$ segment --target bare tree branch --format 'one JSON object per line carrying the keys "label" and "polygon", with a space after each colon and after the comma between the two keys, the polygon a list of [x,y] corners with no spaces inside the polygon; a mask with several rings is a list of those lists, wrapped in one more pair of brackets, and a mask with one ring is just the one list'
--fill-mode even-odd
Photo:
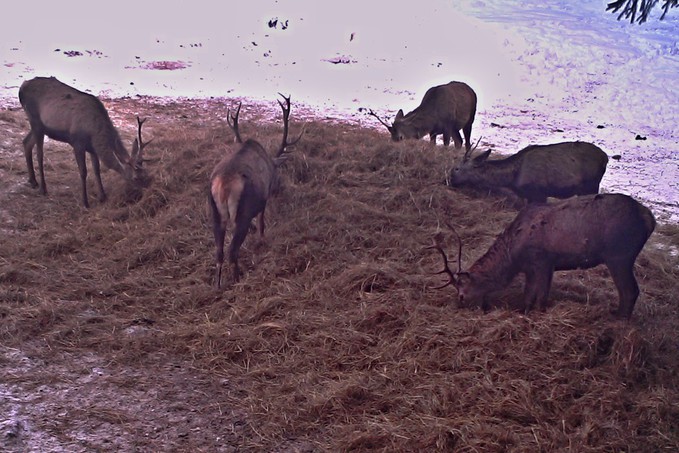
{"label": "bare tree branch", "polygon": [[[606,10],[615,13],[619,11],[618,20],[623,18],[629,19],[631,23],[637,22],[639,24],[646,22],[652,9],[658,4],[659,0],[615,0],[608,4]],[[679,7],[679,0],[663,0],[662,7],[663,12],[660,17],[660,21],[664,19],[670,8]]]}

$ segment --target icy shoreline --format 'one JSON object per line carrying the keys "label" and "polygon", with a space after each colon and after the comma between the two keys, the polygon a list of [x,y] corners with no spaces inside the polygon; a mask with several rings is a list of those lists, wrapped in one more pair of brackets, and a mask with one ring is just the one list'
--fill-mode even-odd
{"label": "icy shoreline", "polygon": [[[154,2],[140,5],[127,0],[95,14],[84,0],[67,0],[69,11],[78,11],[85,17],[107,14],[110,22],[125,21],[128,31],[112,39],[102,34],[100,22],[83,20],[81,28],[69,29],[58,25],[66,9],[50,4],[30,31],[17,22],[0,31],[0,106],[18,108],[16,94],[21,81],[37,75],[52,75],[69,84],[104,97],[144,96],[201,98],[234,97],[270,102],[281,90],[320,114],[373,125],[359,110],[368,107],[389,118],[399,109],[413,110],[428,87],[458,79],[470,84],[479,94],[479,111],[474,127],[474,140],[483,137],[480,147],[492,147],[503,153],[512,153],[528,145],[570,140],[592,141],[611,155],[622,154],[622,161],[611,161],[602,185],[603,190],[625,192],[650,203],[658,217],[679,222],[679,158],[675,153],[679,137],[679,89],[675,79],[679,71],[678,20],[673,16],[641,27],[618,21],[600,4],[585,1],[549,3],[513,0],[491,3],[467,0],[460,4],[439,0],[428,0],[416,11],[401,11],[381,1],[368,3],[350,0],[339,5],[320,5],[304,0],[286,2],[262,1],[256,9],[240,6],[221,11],[205,0],[196,0],[191,10],[170,2],[160,11]],[[28,5],[12,5],[14,9],[26,9]],[[137,10],[134,16],[123,12]]]}

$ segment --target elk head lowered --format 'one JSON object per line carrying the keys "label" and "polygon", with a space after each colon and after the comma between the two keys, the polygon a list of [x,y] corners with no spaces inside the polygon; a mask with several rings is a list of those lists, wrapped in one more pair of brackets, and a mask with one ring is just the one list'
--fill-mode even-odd
{"label": "elk head lowered", "polygon": [[452,187],[467,186],[490,189],[507,188],[530,202],[544,202],[549,197],[566,198],[575,195],[596,194],[599,190],[599,185],[607,167],[608,157],[600,148],[590,143],[582,142],[565,142],[556,144],[528,146],[517,153],[504,159],[488,160],[490,150],[471,158],[472,150],[466,152],[460,164],[456,165],[450,172],[447,183]]}
{"label": "elk head lowered", "polygon": [[448,258],[438,238],[431,248],[438,250],[443,257],[444,268],[440,273],[447,273],[450,279],[439,289],[451,284],[456,287],[461,306],[481,306],[485,312],[488,308],[487,294],[507,287],[518,273],[525,273],[524,308],[527,313],[536,302],[543,311],[546,306],[554,271],[591,268],[604,263],[609,270],[619,295],[618,316],[630,319],[639,293],[639,288],[633,271],[635,261],[655,227],[655,220],[651,211],[629,196],[618,194],[598,194],[578,197],[552,204],[532,204],[522,210],[511,224],[499,235],[493,245],[465,273],[460,270],[461,242],[458,235],[458,271],[454,272],[449,268]]}
{"label": "elk head lowered", "polygon": [[369,115],[374,116],[389,130],[393,141],[400,141],[406,139],[420,139],[428,133],[432,142],[436,142],[436,136],[442,133],[444,145],[448,146],[452,137],[456,148],[461,148],[463,142],[459,130],[463,129],[466,149],[471,149],[471,131],[476,112],[477,98],[476,93],[467,84],[460,82],[450,82],[450,83],[430,88],[426,93],[420,105],[413,111],[404,115],[403,111],[399,110],[392,125],[387,123],[371,110],[369,110]]}
{"label": "elk head lowered", "polygon": [[227,112],[227,123],[234,133],[236,142],[241,145],[237,152],[222,159],[215,167],[211,176],[210,192],[208,196],[211,209],[216,250],[216,262],[215,283],[217,287],[221,287],[221,276],[224,257],[224,244],[227,225],[232,229],[233,235],[229,248],[229,261],[233,266],[234,281],[238,281],[241,273],[238,263],[239,250],[246,237],[252,221],[258,215],[260,237],[264,237],[264,213],[268,199],[278,191],[280,182],[278,168],[287,158],[287,148],[297,143],[304,133],[304,127],[296,139],[288,142],[290,106],[290,98],[282,95],[284,102],[278,101],[283,113],[283,136],[281,144],[273,157],[257,141],[250,139],[243,142],[238,126],[238,120],[241,106],[240,103],[235,113]]}
{"label": "elk head lowered", "polygon": [[47,194],[43,165],[43,145],[45,135],[55,140],[70,144],[73,148],[81,179],[83,206],[89,207],[86,185],[87,169],[85,159],[86,153],[90,154],[92,164],[99,192],[99,201],[104,202],[107,198],[101,179],[100,170],[100,159],[108,167],[121,174],[133,188],[147,187],[151,179],[143,168],[143,150],[148,143],[142,141],[141,129],[144,122],[137,117],[138,133],[133,145],[131,155],[126,149],[103,104],[94,96],[80,91],[61,82],[53,77],[38,77],[22,83],[19,92],[20,102],[27,116],[31,129],[24,139],[23,143],[29,178],[29,186],[38,187],[33,166],[33,148],[37,146],[37,157],[40,176],[40,193]]}

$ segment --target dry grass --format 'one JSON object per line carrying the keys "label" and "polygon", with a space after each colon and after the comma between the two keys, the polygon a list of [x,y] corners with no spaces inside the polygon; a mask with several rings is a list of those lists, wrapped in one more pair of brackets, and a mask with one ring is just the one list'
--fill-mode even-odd
{"label": "dry grass", "polygon": [[[547,312],[524,316],[512,308],[520,297],[520,281],[498,296],[497,307],[487,314],[455,308],[453,289],[435,290],[440,257],[426,247],[437,232],[443,231],[452,247],[444,219],[456,225],[464,243],[463,265],[470,266],[516,214],[513,201],[447,189],[442,183],[453,151],[423,143],[392,144],[384,132],[310,119],[305,136],[283,169],[285,190],[269,203],[267,239],[262,243],[251,233],[241,251],[244,279],[220,292],[212,287],[214,245],[205,201],[209,172],[233,139],[220,117],[225,117],[225,103],[191,101],[160,104],[144,99],[107,102],[118,124],[135,113],[150,117],[144,132],[156,139],[148,149],[154,182],[137,203],[126,203],[121,180],[111,171],[104,176],[111,200],[86,211],[80,206],[78,174],[69,148],[50,142],[47,146],[47,198],[22,185],[4,196],[0,253],[0,339],[4,345],[47,357],[56,354],[99,354],[120,367],[187,361],[204,376],[228,382],[206,397],[204,404],[234,407],[247,420],[238,449],[269,451],[567,451],[590,452],[675,451],[679,446],[678,314],[676,301],[679,261],[666,247],[679,246],[679,228],[660,225],[635,267],[643,291],[631,322],[615,321],[607,312],[618,300],[605,268],[556,274]],[[243,107],[243,136],[254,136],[271,149],[280,139],[280,123],[267,120],[276,109]],[[24,182],[23,158],[17,151],[0,169]],[[95,417],[126,426],[131,421],[114,408],[98,407]],[[25,128],[21,112],[4,112],[0,121],[20,132]],[[206,449],[188,437],[177,449]],[[131,138],[135,126],[130,122],[123,135]]]}

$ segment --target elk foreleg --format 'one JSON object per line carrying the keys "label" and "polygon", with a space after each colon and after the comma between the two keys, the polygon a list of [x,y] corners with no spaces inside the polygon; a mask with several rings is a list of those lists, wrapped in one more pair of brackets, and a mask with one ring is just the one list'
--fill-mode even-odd
{"label": "elk foreleg", "polygon": [[43,150],[44,140],[44,135],[40,134],[38,135],[34,135],[36,144],[38,168],[40,176],[40,191],[43,195],[47,195],[46,183],[44,173],[44,154]]}
{"label": "elk foreleg", "polygon": [[524,312],[527,314],[536,303],[543,312],[546,308],[553,275],[553,270],[552,266],[542,263],[536,263],[533,267],[525,272],[526,279],[524,293]]}
{"label": "elk foreleg", "polygon": [[454,129],[450,132],[452,132],[452,138],[456,149],[460,149],[462,146],[463,142],[462,137],[460,134],[459,130]]}
{"label": "elk foreleg", "polygon": [[463,132],[465,140],[465,148],[468,152],[471,148],[471,135],[473,120],[470,120],[463,128]]}
{"label": "elk foreleg", "polygon": [[100,202],[104,202],[108,199],[104,189],[101,177],[100,170],[100,161],[96,153],[90,153],[91,157],[92,165],[95,175],[96,181],[98,186],[99,200]]}
{"label": "elk foreleg", "polygon": [[615,314],[619,317],[630,318],[640,291],[633,271],[634,261],[623,260],[625,261],[606,262],[606,263],[618,291],[619,299],[619,305]]}
{"label": "elk foreleg", "polygon": [[85,148],[79,147],[74,147],[74,151],[75,157],[78,167],[81,180],[82,194],[83,204],[85,208],[89,208],[89,204],[87,194],[86,180],[87,176],[86,159],[85,157],[86,153]]}
{"label": "elk foreleg", "polygon": [[264,217],[265,213],[265,208],[264,210],[263,208],[258,217],[258,224],[259,228],[260,238],[264,239],[265,221]]}
{"label": "elk foreleg", "polygon": [[443,135],[443,140],[444,146],[449,146],[450,142],[451,136],[448,132],[444,132]]}

